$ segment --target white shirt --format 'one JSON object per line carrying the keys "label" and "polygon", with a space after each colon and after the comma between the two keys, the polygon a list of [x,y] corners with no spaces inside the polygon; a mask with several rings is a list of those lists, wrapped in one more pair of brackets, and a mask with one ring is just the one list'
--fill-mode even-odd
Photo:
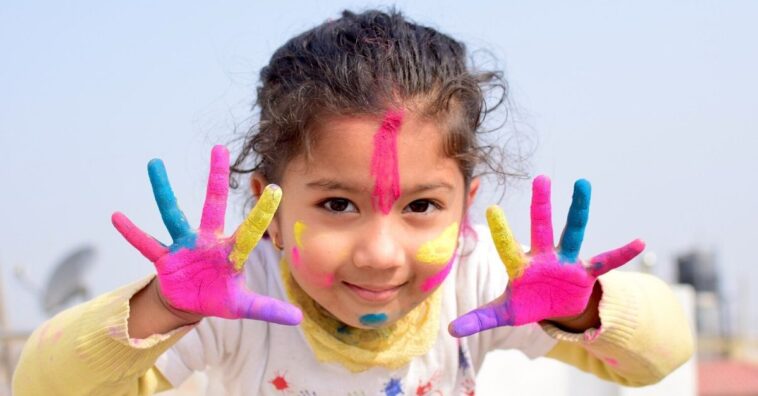
{"label": "white shirt", "polygon": [[[206,318],[158,359],[156,366],[174,386],[178,386],[195,371],[206,371],[209,382],[207,394],[212,395],[280,395],[316,396],[333,395],[380,395],[385,396],[406,395],[473,395],[476,375],[488,351],[496,349],[519,349],[532,359],[545,354],[558,342],[549,336],[536,324],[514,327],[501,327],[460,339],[450,336],[446,328],[450,321],[502,295],[507,283],[507,274],[494,246],[488,229],[484,226],[475,226],[475,235],[461,236],[457,254],[461,254],[443,284],[438,338],[428,353],[413,359],[408,365],[396,370],[377,367],[355,374],[336,363],[322,363],[316,360],[300,326],[287,326],[252,320],[229,320],[218,318]],[[254,292],[287,301],[279,270],[280,253],[264,238],[250,255],[246,267],[249,288]]]}

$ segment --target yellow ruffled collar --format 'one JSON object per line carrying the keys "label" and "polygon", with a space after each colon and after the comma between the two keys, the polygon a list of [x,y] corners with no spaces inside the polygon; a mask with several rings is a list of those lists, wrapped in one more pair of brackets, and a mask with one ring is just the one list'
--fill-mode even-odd
{"label": "yellow ruffled collar", "polygon": [[435,342],[439,332],[439,318],[441,302],[441,289],[437,290],[405,316],[389,326],[375,329],[360,329],[347,326],[337,319],[308,296],[291,276],[288,264],[284,258],[280,262],[281,275],[286,292],[290,300],[303,310],[302,330],[317,359],[322,362],[334,362],[342,365],[352,372],[359,372],[378,366],[390,369],[397,369],[407,364],[414,357],[426,354]]}

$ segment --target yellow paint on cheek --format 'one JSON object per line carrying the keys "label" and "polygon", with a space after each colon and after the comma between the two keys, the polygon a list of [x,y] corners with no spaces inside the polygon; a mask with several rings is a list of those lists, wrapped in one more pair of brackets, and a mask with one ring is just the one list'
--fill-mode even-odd
{"label": "yellow paint on cheek", "polygon": [[419,249],[416,255],[418,261],[430,264],[444,264],[448,262],[454,253],[458,236],[458,223],[454,222],[435,238],[423,244]]}
{"label": "yellow paint on cheek", "polygon": [[294,235],[296,246],[301,249],[302,249],[303,245],[302,244],[302,235],[306,229],[307,228],[305,224],[304,223],[300,221],[296,221],[294,224]]}

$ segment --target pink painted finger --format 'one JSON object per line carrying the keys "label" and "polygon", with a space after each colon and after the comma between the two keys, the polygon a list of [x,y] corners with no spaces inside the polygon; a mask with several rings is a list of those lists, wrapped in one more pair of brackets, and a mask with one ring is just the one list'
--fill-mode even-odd
{"label": "pink painted finger", "polygon": [[645,244],[642,240],[637,239],[622,247],[591,257],[587,271],[593,276],[597,277],[611,270],[619,267],[627,263],[644,250]]}
{"label": "pink painted finger", "polygon": [[112,216],[112,223],[121,235],[146,258],[152,262],[156,262],[159,258],[168,253],[168,248],[140,229],[135,225],[123,214],[119,212],[115,212]]}
{"label": "pink painted finger", "polygon": [[235,300],[236,305],[235,310],[239,316],[243,318],[259,320],[276,323],[284,325],[298,325],[302,320],[302,313],[300,309],[291,304],[266,296],[255,294],[249,292],[239,293],[239,295]]}
{"label": "pink painted finger", "polygon": [[554,249],[553,229],[552,224],[550,194],[550,180],[546,175],[541,175],[533,180],[533,187],[531,207],[531,252],[534,253],[550,251]]}
{"label": "pink painted finger", "polygon": [[211,162],[205,202],[201,219],[200,230],[215,233],[221,233],[223,232],[228,193],[229,169],[229,154],[227,149],[222,145],[217,145],[212,149],[211,158]]}

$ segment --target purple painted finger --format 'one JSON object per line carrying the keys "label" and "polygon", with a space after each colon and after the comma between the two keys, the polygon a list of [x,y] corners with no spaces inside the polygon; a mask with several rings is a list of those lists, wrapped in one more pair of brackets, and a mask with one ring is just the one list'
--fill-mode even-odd
{"label": "purple painted finger", "polygon": [[290,304],[267,296],[255,294],[248,292],[243,292],[235,299],[236,305],[236,310],[239,316],[243,318],[259,320],[276,323],[284,325],[298,325],[302,320],[302,313],[300,309]]}
{"label": "purple painted finger", "polygon": [[611,270],[619,267],[625,264],[631,260],[644,250],[645,244],[642,240],[637,239],[622,247],[599,254],[591,258],[587,270],[592,276],[597,277]]}
{"label": "purple painted finger", "polygon": [[112,223],[121,235],[147,259],[155,263],[159,258],[168,253],[168,248],[140,229],[135,225],[123,214],[119,212],[115,212],[112,216]]}
{"label": "purple painted finger", "polygon": [[531,206],[531,253],[535,253],[551,251],[554,249],[553,231],[551,213],[550,190],[550,179],[544,175],[540,175],[534,179]]}
{"label": "purple painted finger", "polygon": [[222,145],[217,145],[212,149],[210,170],[207,188],[205,203],[203,209],[200,227],[201,231],[216,233],[223,233],[224,221],[228,195],[229,167],[229,154],[227,149]]}
{"label": "purple painted finger", "polygon": [[456,319],[450,323],[448,329],[450,334],[455,337],[463,337],[478,333],[482,331],[501,326],[512,325],[514,321],[513,314],[507,303],[494,303],[476,309]]}

